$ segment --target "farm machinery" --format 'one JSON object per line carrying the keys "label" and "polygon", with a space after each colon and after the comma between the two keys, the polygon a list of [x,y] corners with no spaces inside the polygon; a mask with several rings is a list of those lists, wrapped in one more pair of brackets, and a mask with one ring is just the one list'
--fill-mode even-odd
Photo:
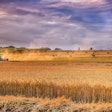
{"label": "farm machinery", "polygon": [[0,54],[0,61],[8,61],[9,59],[8,58],[4,58],[4,55],[2,54]]}

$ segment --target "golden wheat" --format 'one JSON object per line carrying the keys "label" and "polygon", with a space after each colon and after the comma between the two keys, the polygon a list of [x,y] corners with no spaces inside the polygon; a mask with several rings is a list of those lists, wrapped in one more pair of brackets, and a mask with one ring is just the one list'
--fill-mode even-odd
{"label": "golden wheat", "polygon": [[0,95],[4,96],[6,95],[23,96],[28,97],[32,97],[47,98],[45,97],[51,98],[51,99],[60,97],[64,96],[69,99],[77,103],[89,103],[96,102],[94,103],[103,102],[112,102],[112,87],[98,86],[99,85],[95,86],[91,86],[88,84],[83,84],[65,85],[56,85],[55,83],[49,82],[41,82],[37,81],[33,82],[27,82],[13,81],[9,82],[7,81],[3,81],[1,82],[0,83]]}
{"label": "golden wheat", "polygon": [[81,103],[104,102],[112,102],[112,63],[110,62],[79,62],[73,61],[69,62],[65,61],[55,62],[56,61],[52,62],[0,62],[2,65],[0,68],[0,94],[1,96],[10,95],[18,96],[46,98],[47,97],[51,99],[60,97],[65,96],[65,98],[68,98],[77,103]]}

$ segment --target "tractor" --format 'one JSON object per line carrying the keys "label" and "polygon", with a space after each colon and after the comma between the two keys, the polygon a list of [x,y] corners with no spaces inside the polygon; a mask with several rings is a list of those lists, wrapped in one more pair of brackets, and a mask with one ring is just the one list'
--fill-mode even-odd
{"label": "tractor", "polygon": [[2,54],[0,54],[0,61],[8,61],[8,58],[4,58],[4,55]]}

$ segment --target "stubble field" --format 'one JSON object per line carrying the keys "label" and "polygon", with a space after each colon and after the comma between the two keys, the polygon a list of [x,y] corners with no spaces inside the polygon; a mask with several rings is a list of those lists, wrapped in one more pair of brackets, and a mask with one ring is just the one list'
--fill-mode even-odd
{"label": "stubble field", "polygon": [[[103,112],[103,110],[106,112],[111,112],[112,110],[112,62],[110,61],[35,61],[28,61],[30,62],[25,61],[23,62],[0,62],[1,67],[0,68],[0,95],[1,95],[0,99],[2,102],[0,105],[6,108],[4,105],[4,98],[8,100],[9,104],[5,103],[7,105],[11,104],[10,105],[9,107],[16,105],[20,102],[26,102],[25,98],[26,98],[28,102],[32,102],[27,104],[34,106],[29,110],[30,111],[24,110],[24,112],[39,112],[37,110],[33,111],[35,105],[36,106],[38,101],[34,101],[34,105],[32,103],[33,99],[37,99],[38,97],[39,101],[43,98],[43,102],[46,102],[46,99],[50,101],[45,104],[45,105],[39,102],[37,107],[40,108],[39,105],[41,106],[40,112],[43,112],[50,111],[49,109],[52,108],[51,111],[55,112],[57,112],[56,108],[60,109],[57,111],[68,112],[84,112],[82,111],[89,112],[99,112]],[[23,97],[23,100],[19,101],[16,99],[20,99],[17,97]],[[52,100],[60,102],[59,104],[51,103],[54,101]],[[15,96],[10,100],[9,95],[10,96]],[[62,100],[57,100],[60,99],[64,97],[64,101]],[[5,108],[1,108],[1,112],[5,112],[2,110]],[[11,110],[7,112],[14,112],[10,109],[8,110]],[[20,111],[16,111],[19,112],[23,112],[22,110]],[[46,108],[47,108],[47,110],[42,110]],[[63,105],[60,107],[61,103]]]}

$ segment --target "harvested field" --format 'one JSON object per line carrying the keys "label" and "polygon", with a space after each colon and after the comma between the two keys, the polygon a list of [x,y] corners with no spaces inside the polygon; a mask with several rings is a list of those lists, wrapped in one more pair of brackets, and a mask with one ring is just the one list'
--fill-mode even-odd
{"label": "harvested field", "polygon": [[102,103],[94,104],[96,103],[88,104],[74,103],[69,100],[65,99],[64,97],[58,98],[51,100],[47,98],[43,99],[37,98],[30,98],[18,97],[8,96],[6,97],[0,97],[0,112],[112,112],[112,104],[108,103]]}

